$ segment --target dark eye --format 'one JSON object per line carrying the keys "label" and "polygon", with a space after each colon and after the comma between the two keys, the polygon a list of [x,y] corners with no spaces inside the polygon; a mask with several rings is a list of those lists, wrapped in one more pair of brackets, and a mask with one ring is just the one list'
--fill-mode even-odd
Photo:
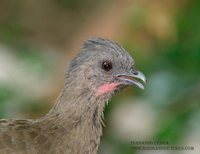
{"label": "dark eye", "polygon": [[112,68],[112,62],[110,61],[104,61],[102,64],[102,69],[106,71],[110,71]]}

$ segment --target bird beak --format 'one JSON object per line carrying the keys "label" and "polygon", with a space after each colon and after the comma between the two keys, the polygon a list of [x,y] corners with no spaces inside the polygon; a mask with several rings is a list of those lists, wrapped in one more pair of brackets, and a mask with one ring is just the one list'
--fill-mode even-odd
{"label": "bird beak", "polygon": [[[132,69],[129,73],[127,73],[117,74],[115,77],[126,84],[131,85],[137,86],[138,87],[142,89],[144,89],[144,85],[142,85],[146,83],[146,79],[144,74],[142,72],[135,70]],[[143,84],[141,82],[142,80]]]}

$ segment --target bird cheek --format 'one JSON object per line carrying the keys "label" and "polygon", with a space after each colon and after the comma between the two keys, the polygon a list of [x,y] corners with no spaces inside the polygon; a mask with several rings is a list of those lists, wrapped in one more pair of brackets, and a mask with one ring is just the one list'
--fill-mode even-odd
{"label": "bird cheek", "polygon": [[119,84],[120,83],[106,83],[98,87],[96,94],[96,96],[100,96],[104,94],[106,94],[110,92],[114,91]]}

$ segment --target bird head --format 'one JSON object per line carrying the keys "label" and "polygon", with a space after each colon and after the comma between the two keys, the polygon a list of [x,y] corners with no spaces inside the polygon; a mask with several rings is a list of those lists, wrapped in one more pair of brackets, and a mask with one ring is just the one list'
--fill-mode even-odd
{"label": "bird head", "polygon": [[96,96],[100,97],[111,96],[115,92],[124,87],[129,85],[139,87],[140,89],[144,89],[143,85],[146,81],[145,76],[141,72],[136,69],[134,60],[125,49],[115,42],[99,38],[94,38],[86,41],[83,46],[80,53],[73,59],[70,65],[68,73],[69,76],[74,79],[76,78],[76,83],[80,89],[81,87],[85,89],[85,92],[93,92]]}

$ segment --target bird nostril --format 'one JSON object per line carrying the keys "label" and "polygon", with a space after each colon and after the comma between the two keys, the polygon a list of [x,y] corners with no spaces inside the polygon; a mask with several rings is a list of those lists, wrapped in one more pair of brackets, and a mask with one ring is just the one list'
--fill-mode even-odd
{"label": "bird nostril", "polygon": [[132,69],[131,72],[132,73],[135,75],[138,75],[138,71],[134,69]]}
{"label": "bird nostril", "polygon": [[136,71],[132,73],[135,75],[138,75],[138,72]]}

